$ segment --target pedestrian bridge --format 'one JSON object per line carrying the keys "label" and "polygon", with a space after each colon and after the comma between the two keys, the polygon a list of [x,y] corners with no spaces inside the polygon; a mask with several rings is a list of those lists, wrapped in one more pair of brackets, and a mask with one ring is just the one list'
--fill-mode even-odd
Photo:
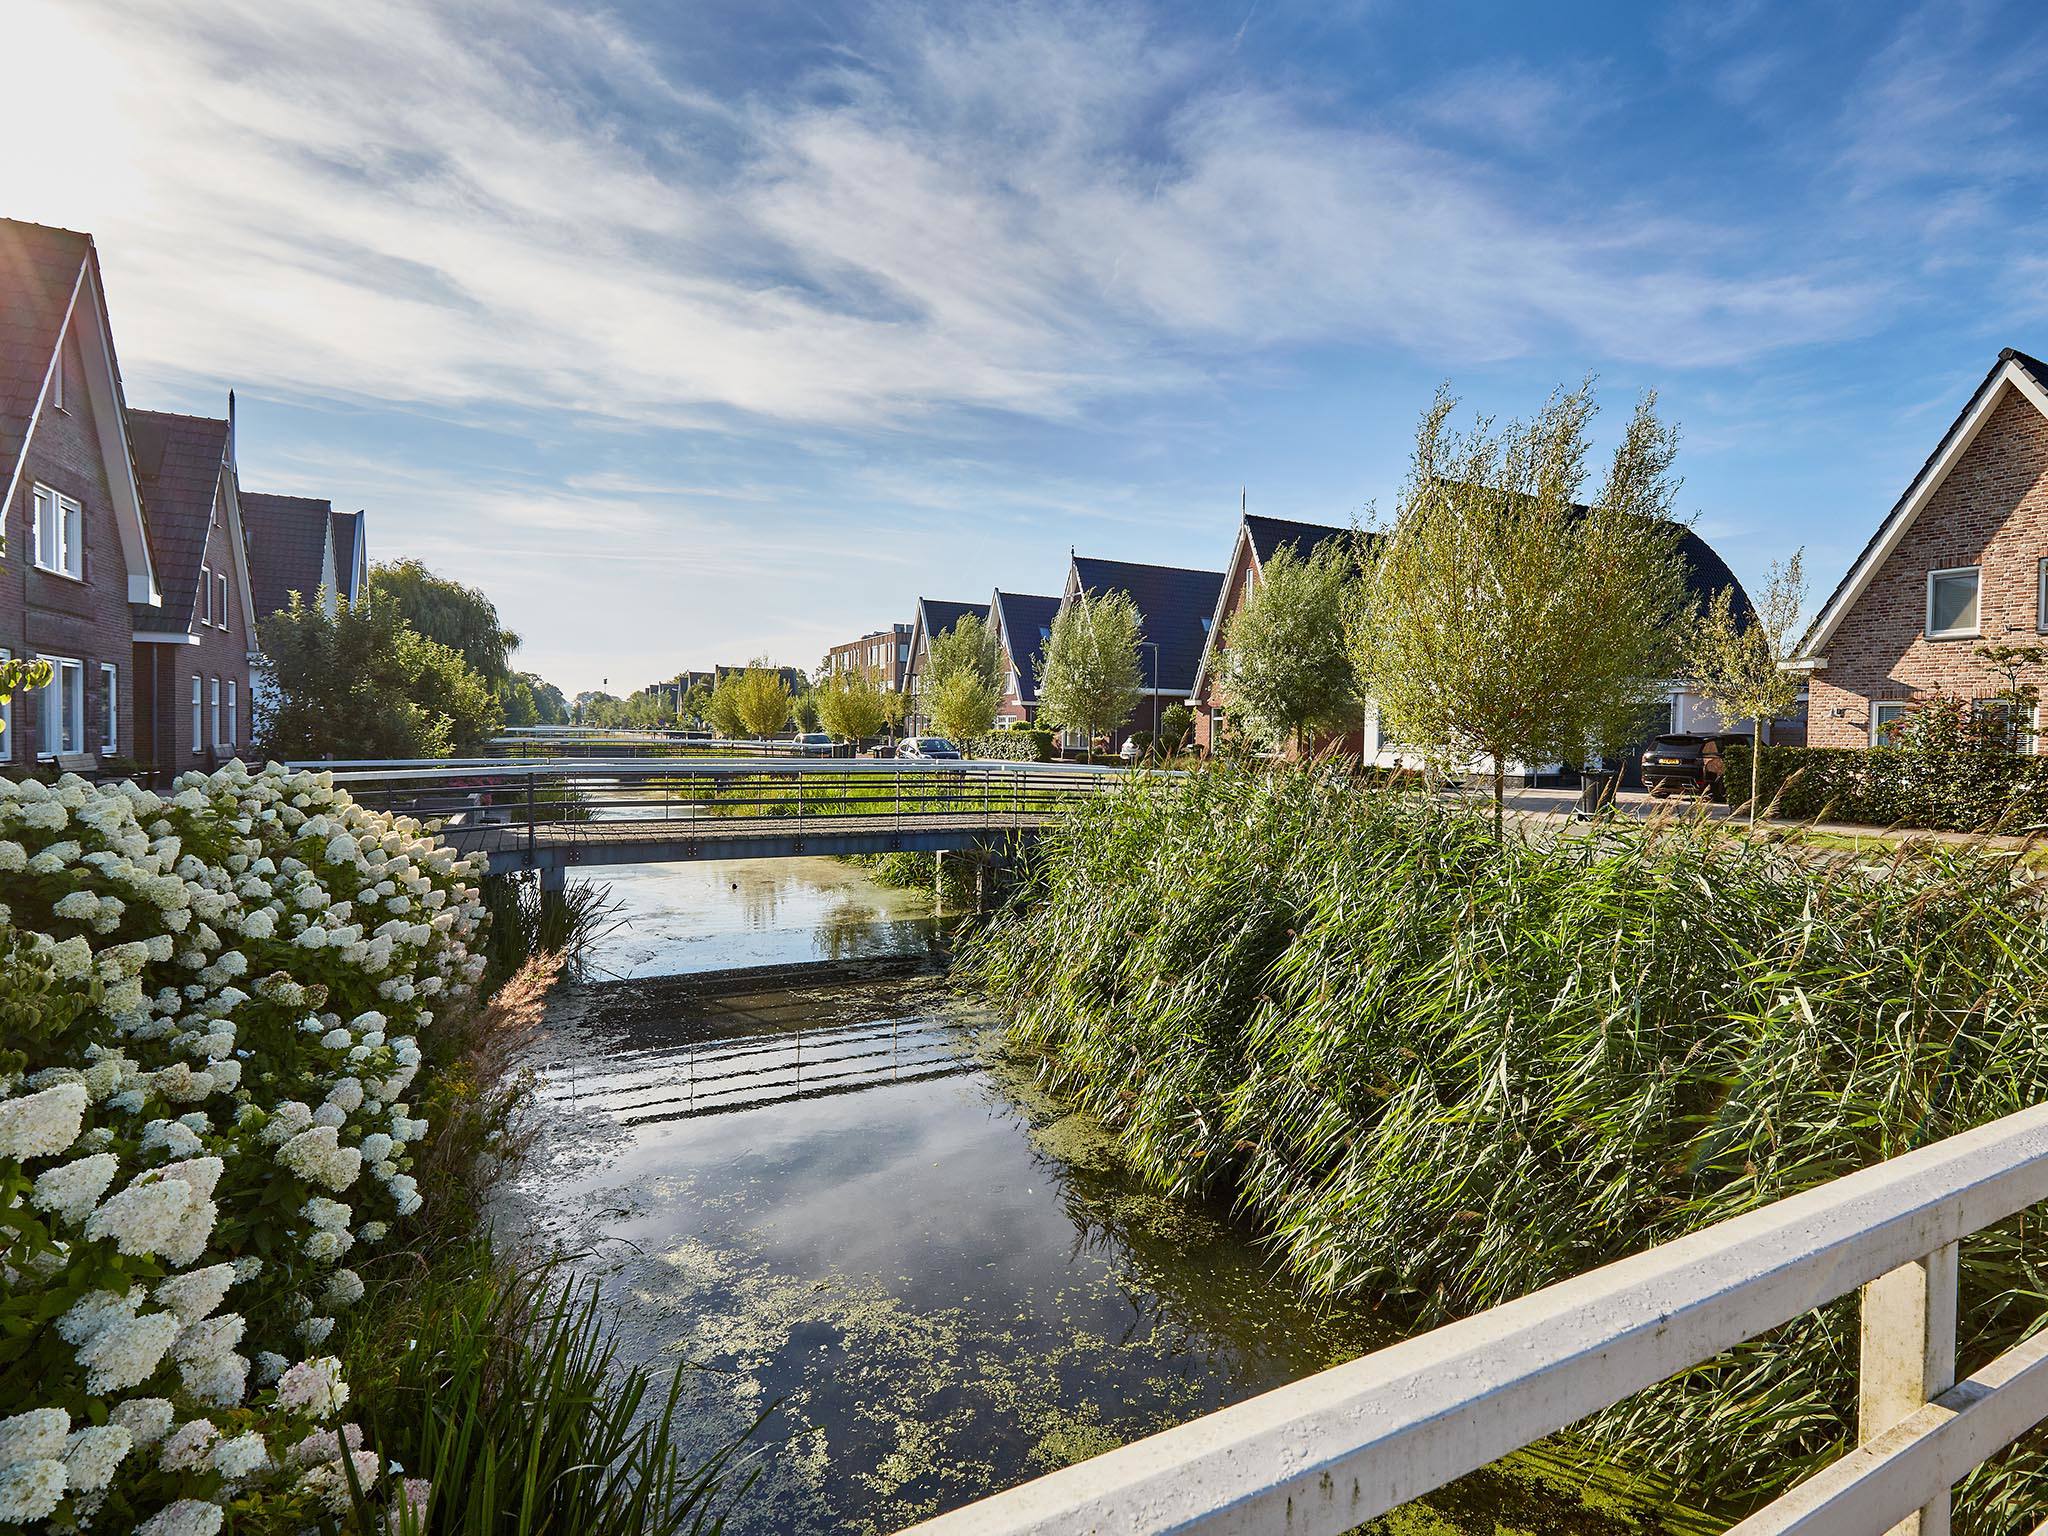
{"label": "pedestrian bridge", "polygon": [[1035,833],[1060,814],[1125,777],[1122,769],[1072,764],[719,757],[325,762],[303,765],[326,771],[360,803],[438,824],[441,837],[460,852],[485,852],[492,874],[535,870],[552,886],[577,866],[986,848]]}

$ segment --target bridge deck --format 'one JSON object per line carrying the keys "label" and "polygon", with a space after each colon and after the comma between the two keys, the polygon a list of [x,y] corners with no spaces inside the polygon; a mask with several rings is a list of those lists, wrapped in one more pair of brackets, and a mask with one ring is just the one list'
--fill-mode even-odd
{"label": "bridge deck", "polygon": [[1011,836],[1034,833],[1052,819],[1052,813],[948,813],[725,817],[710,815],[662,819],[630,819],[543,823],[530,829],[522,822],[451,823],[441,835],[461,852],[486,852],[492,872],[659,862],[964,849]]}

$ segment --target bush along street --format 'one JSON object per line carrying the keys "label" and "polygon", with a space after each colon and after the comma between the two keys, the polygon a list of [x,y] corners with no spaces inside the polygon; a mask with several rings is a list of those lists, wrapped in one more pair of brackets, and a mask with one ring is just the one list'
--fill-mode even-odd
{"label": "bush along street", "polygon": [[[2007,862],[1945,847],[1869,868],[1824,869],[1715,825],[1608,826],[1589,838],[1496,837],[1488,818],[1408,792],[1336,787],[1311,774],[1216,770],[1142,777],[1083,807],[1048,836],[1013,906],[966,941],[955,971],[1006,1010],[1011,1045],[1039,1061],[1047,1084],[1106,1121],[1133,1166],[1166,1190],[1230,1200],[1311,1291],[1373,1305],[1416,1328],[1469,1314],[2048,1097],[2048,922]],[[1854,1299],[1815,1312],[1574,1430],[1579,1450],[1670,1477],[1686,1496],[1750,1505],[1844,1448],[1856,1422]],[[1963,1245],[1961,1351],[1966,1369],[2032,1327],[2048,1266],[2015,1221]],[[2037,1432],[1960,1490],[1960,1528],[2004,1531],[2041,1502],[2048,1438]]]}

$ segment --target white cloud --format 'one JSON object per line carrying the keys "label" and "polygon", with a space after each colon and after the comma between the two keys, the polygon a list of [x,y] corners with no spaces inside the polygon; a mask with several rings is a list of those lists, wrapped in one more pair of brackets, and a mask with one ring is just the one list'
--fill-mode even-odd
{"label": "white cloud", "polygon": [[[602,13],[528,0],[296,0],[13,0],[9,37],[41,65],[0,98],[0,134],[40,146],[9,171],[10,212],[94,230],[102,245],[125,364],[141,380],[239,381],[303,397],[370,399],[482,414],[505,401],[630,422],[722,426],[749,419],[834,425],[913,421],[963,407],[1067,418],[1104,396],[1185,388],[1236,356],[1304,341],[1391,341],[1451,363],[1520,354],[1563,339],[1622,358],[1718,363],[1838,331],[1858,314],[1861,294],[1822,276],[1766,267],[1730,276],[1699,267],[1705,236],[1610,207],[1528,208],[1470,164],[1404,136],[1330,122],[1283,87],[1252,86],[1232,75],[1229,42],[1179,43],[1124,15],[1036,4],[938,13],[888,12],[826,73],[720,100],[666,74],[649,47]],[[92,112],[65,111],[77,80],[95,82]],[[78,131],[52,136],[39,126],[60,109]]]}

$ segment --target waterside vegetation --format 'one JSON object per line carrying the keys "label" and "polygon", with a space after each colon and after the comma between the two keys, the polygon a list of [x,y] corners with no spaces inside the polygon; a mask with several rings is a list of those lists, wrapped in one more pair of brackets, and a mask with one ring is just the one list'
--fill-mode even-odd
{"label": "waterside vegetation", "polygon": [[[1459,1316],[2041,1100],[2048,1085],[2048,928],[2005,862],[1947,848],[1832,869],[1706,823],[1607,827],[1582,840],[1495,835],[1487,818],[1410,792],[1333,786],[1318,775],[1210,769],[1179,777],[1143,776],[1077,811],[1049,836],[1015,906],[967,942],[956,972],[1007,1011],[1010,1044],[1038,1058],[1047,1085],[1104,1119],[1135,1166],[1163,1190],[1228,1200],[1266,1235],[1275,1257],[1317,1293],[1371,1303],[1411,1328]],[[1689,1495],[1734,1506],[1758,1500],[1840,1450],[1855,1425],[1855,1320],[1852,1301],[1827,1308],[1599,1417],[1576,1435],[1580,1447],[1669,1475]],[[2016,1222],[1964,1246],[1964,1368],[2032,1328],[2048,1271]],[[2038,1501],[2048,1442],[2038,1434],[1962,1490],[1963,1521],[2001,1530]]]}

